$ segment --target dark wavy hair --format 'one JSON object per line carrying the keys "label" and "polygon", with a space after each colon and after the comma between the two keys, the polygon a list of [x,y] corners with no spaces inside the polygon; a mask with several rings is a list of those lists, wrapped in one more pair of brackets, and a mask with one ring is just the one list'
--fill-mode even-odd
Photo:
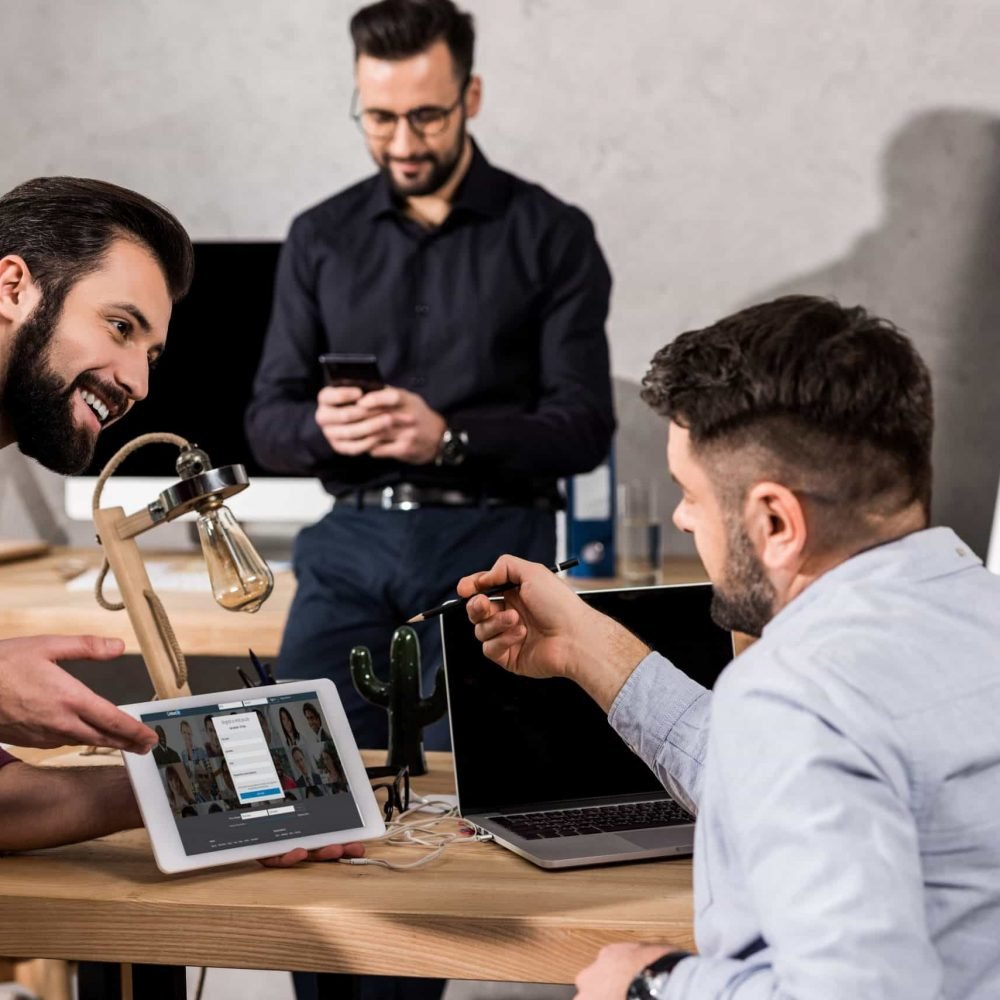
{"label": "dark wavy hair", "polygon": [[99,269],[113,240],[124,237],[142,245],[157,259],[173,302],[180,300],[189,290],[193,274],[193,249],[186,230],[174,216],[158,204],[134,191],[98,180],[56,176],[28,180],[0,197],[0,258],[12,253],[22,257],[42,291],[46,307],[57,316],[67,293],[80,278]]}
{"label": "dark wavy hair", "polygon": [[887,320],[871,315],[861,306],[847,307],[818,296],[787,296],[734,313],[705,329],[685,332],[657,353],[643,381],[642,398],[658,413],[689,431],[692,451],[707,459],[713,480],[730,502],[742,498],[752,481],[771,477],[825,508],[830,544],[843,540],[861,526],[858,511],[888,516],[918,501],[927,517],[931,501],[933,410],[930,374],[910,340]]}
{"label": "dark wavy hair", "polygon": [[462,82],[469,80],[473,64],[475,36],[473,16],[459,10],[451,0],[382,0],[358,10],[350,21],[350,30],[355,49],[355,61],[361,54],[384,60],[401,60],[421,53],[438,40],[444,41],[451,54],[457,78]]}

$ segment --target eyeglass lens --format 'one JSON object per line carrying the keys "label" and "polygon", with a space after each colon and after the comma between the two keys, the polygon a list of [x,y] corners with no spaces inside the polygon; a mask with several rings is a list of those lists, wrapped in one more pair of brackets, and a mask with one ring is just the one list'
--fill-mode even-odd
{"label": "eyeglass lens", "polygon": [[373,110],[360,112],[360,123],[364,132],[372,138],[391,138],[395,133],[399,117],[405,117],[412,131],[422,137],[432,137],[439,134],[445,129],[450,112],[448,109],[434,107],[416,108],[402,116],[392,113]]}

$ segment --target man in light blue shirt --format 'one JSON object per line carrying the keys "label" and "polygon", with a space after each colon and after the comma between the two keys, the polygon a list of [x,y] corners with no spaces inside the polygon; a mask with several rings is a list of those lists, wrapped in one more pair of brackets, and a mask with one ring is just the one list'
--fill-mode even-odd
{"label": "man in light blue shirt", "polygon": [[572,677],[609,712],[609,721],[679,799],[696,811],[695,890],[697,957],[656,945],[608,946],[577,979],[581,998],[868,1000],[874,998],[996,1000],[1000,990],[1000,583],[949,528],[928,529],[932,411],[929,375],[909,341],[884,321],[821,299],[795,296],[747,309],[708,328],[683,335],[658,353],[644,382],[644,399],[669,420],[668,464],[683,493],[673,520],[691,534],[715,588],[712,614],[722,625],[761,637],[726,670],[711,695],[618,625],[587,607],[544,568],[505,556],[490,571],[464,579],[458,591],[465,596],[509,580],[521,585],[499,607],[480,597],[467,605],[487,655],[517,674]]}

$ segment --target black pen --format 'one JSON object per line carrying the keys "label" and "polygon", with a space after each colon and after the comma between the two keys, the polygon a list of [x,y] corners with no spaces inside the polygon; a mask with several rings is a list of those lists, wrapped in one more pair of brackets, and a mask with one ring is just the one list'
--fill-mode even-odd
{"label": "black pen", "polygon": [[255,686],[241,667],[237,666],[236,670],[240,677],[244,687],[251,688]]}
{"label": "black pen", "polygon": [[[519,584],[509,581],[479,593],[471,595],[467,598],[454,598],[439,605],[416,615],[407,620],[407,624],[420,622],[432,617],[438,616],[454,607],[463,606],[473,597],[482,595],[489,597],[496,596],[519,586]],[[564,571],[578,565],[580,559],[572,558],[549,567],[551,572],[556,573]]]}
{"label": "black pen", "polygon": [[261,685],[268,685],[274,682],[270,679],[263,665],[252,649],[248,649],[250,659],[260,679]]}

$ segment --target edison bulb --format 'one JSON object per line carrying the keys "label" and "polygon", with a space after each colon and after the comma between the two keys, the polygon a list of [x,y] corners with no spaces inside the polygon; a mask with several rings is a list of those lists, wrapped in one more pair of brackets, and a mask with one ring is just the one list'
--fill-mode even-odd
{"label": "edison bulb", "polygon": [[198,532],[216,601],[227,610],[255,612],[272,592],[274,580],[270,568],[258,553],[229,509],[222,504],[201,514],[197,522]]}

